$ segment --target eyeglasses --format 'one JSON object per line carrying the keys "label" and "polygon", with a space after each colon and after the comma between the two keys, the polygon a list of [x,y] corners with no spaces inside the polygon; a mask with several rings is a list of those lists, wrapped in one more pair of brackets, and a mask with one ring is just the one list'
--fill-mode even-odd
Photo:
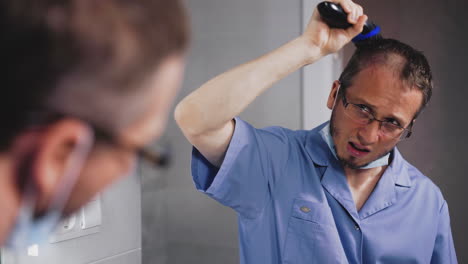
{"label": "eyeglasses", "polygon": [[342,99],[345,110],[344,113],[350,118],[356,122],[362,125],[368,125],[375,121],[379,122],[379,129],[382,134],[387,137],[402,140],[410,137],[412,133],[411,129],[413,125],[413,120],[407,128],[403,127],[398,124],[396,120],[382,120],[376,119],[374,115],[370,112],[371,110],[365,105],[359,104],[355,104],[348,102],[344,93],[343,92]]}
{"label": "eyeglasses", "polygon": [[[113,134],[91,122],[78,118],[77,118],[87,123],[93,130],[96,141],[119,147],[124,150],[135,153],[140,159],[148,163],[155,168],[165,168],[169,166],[171,162],[172,156],[170,145],[167,144],[161,147],[156,147],[152,146],[142,147],[129,146],[120,142]],[[75,116],[65,115],[54,111],[40,110],[31,111],[29,118],[26,122],[29,126],[32,129],[48,124],[52,123],[67,117],[73,117]]]}

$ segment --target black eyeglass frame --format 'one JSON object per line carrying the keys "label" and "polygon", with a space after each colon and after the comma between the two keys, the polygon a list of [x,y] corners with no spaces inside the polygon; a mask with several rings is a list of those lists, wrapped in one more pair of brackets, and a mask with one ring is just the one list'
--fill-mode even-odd
{"label": "black eyeglass frame", "polygon": [[107,144],[116,146],[130,152],[134,152],[138,158],[142,159],[156,168],[165,168],[169,166],[171,162],[171,150],[168,144],[161,149],[163,150],[158,150],[148,147],[129,146],[120,142],[113,134],[93,123],[84,119],[72,115],[62,114],[55,111],[40,110],[32,111],[25,125],[30,129],[34,129],[44,125],[50,124],[59,120],[66,118],[75,118],[81,120],[90,126],[94,133],[94,137],[97,142],[105,143]]}
{"label": "black eyeglass frame", "polygon": [[132,147],[121,143],[110,133],[88,122],[93,130],[95,135],[96,140],[107,143],[107,144],[114,145],[120,148],[125,149],[128,151],[132,151],[136,153],[137,157],[147,162],[156,168],[165,168],[169,166],[171,162],[171,150],[169,145],[164,146],[162,150],[158,150],[151,147]]}

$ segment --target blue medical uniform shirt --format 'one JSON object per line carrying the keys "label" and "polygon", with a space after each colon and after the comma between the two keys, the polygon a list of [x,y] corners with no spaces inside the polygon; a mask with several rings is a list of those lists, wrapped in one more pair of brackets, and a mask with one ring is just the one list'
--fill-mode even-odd
{"label": "blue medical uniform shirt", "polygon": [[219,169],[213,166],[194,148],[192,158],[192,175],[197,188],[221,203],[234,209],[238,214],[241,263],[257,264],[296,263],[457,263],[451,231],[448,207],[438,187],[402,157],[396,148],[392,152],[392,161],[361,210],[357,211],[342,168],[318,133],[326,123],[310,131],[294,131],[279,127],[257,129],[237,117],[235,130],[222,165]]}

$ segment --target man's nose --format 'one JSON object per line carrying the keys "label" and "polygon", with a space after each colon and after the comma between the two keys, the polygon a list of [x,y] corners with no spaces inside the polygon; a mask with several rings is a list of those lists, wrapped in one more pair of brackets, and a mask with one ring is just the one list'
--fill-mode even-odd
{"label": "man's nose", "polygon": [[358,132],[358,137],[360,141],[361,144],[366,145],[370,145],[377,142],[379,138],[380,132],[380,122],[374,120],[374,121],[367,125],[360,128]]}

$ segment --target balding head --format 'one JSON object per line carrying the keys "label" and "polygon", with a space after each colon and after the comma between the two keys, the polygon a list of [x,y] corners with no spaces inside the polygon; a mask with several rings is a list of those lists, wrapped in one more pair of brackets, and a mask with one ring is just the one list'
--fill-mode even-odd
{"label": "balding head", "polygon": [[431,70],[426,58],[421,52],[416,50],[408,45],[396,40],[392,39],[377,38],[359,44],[353,55],[339,78],[341,85],[340,93],[343,93],[347,87],[351,86],[354,77],[360,72],[368,67],[377,66],[384,66],[393,70],[398,78],[405,83],[407,87],[418,89],[423,93],[423,100],[420,107],[414,118],[416,118],[424,107],[428,104],[432,95],[432,89],[433,87]]}

